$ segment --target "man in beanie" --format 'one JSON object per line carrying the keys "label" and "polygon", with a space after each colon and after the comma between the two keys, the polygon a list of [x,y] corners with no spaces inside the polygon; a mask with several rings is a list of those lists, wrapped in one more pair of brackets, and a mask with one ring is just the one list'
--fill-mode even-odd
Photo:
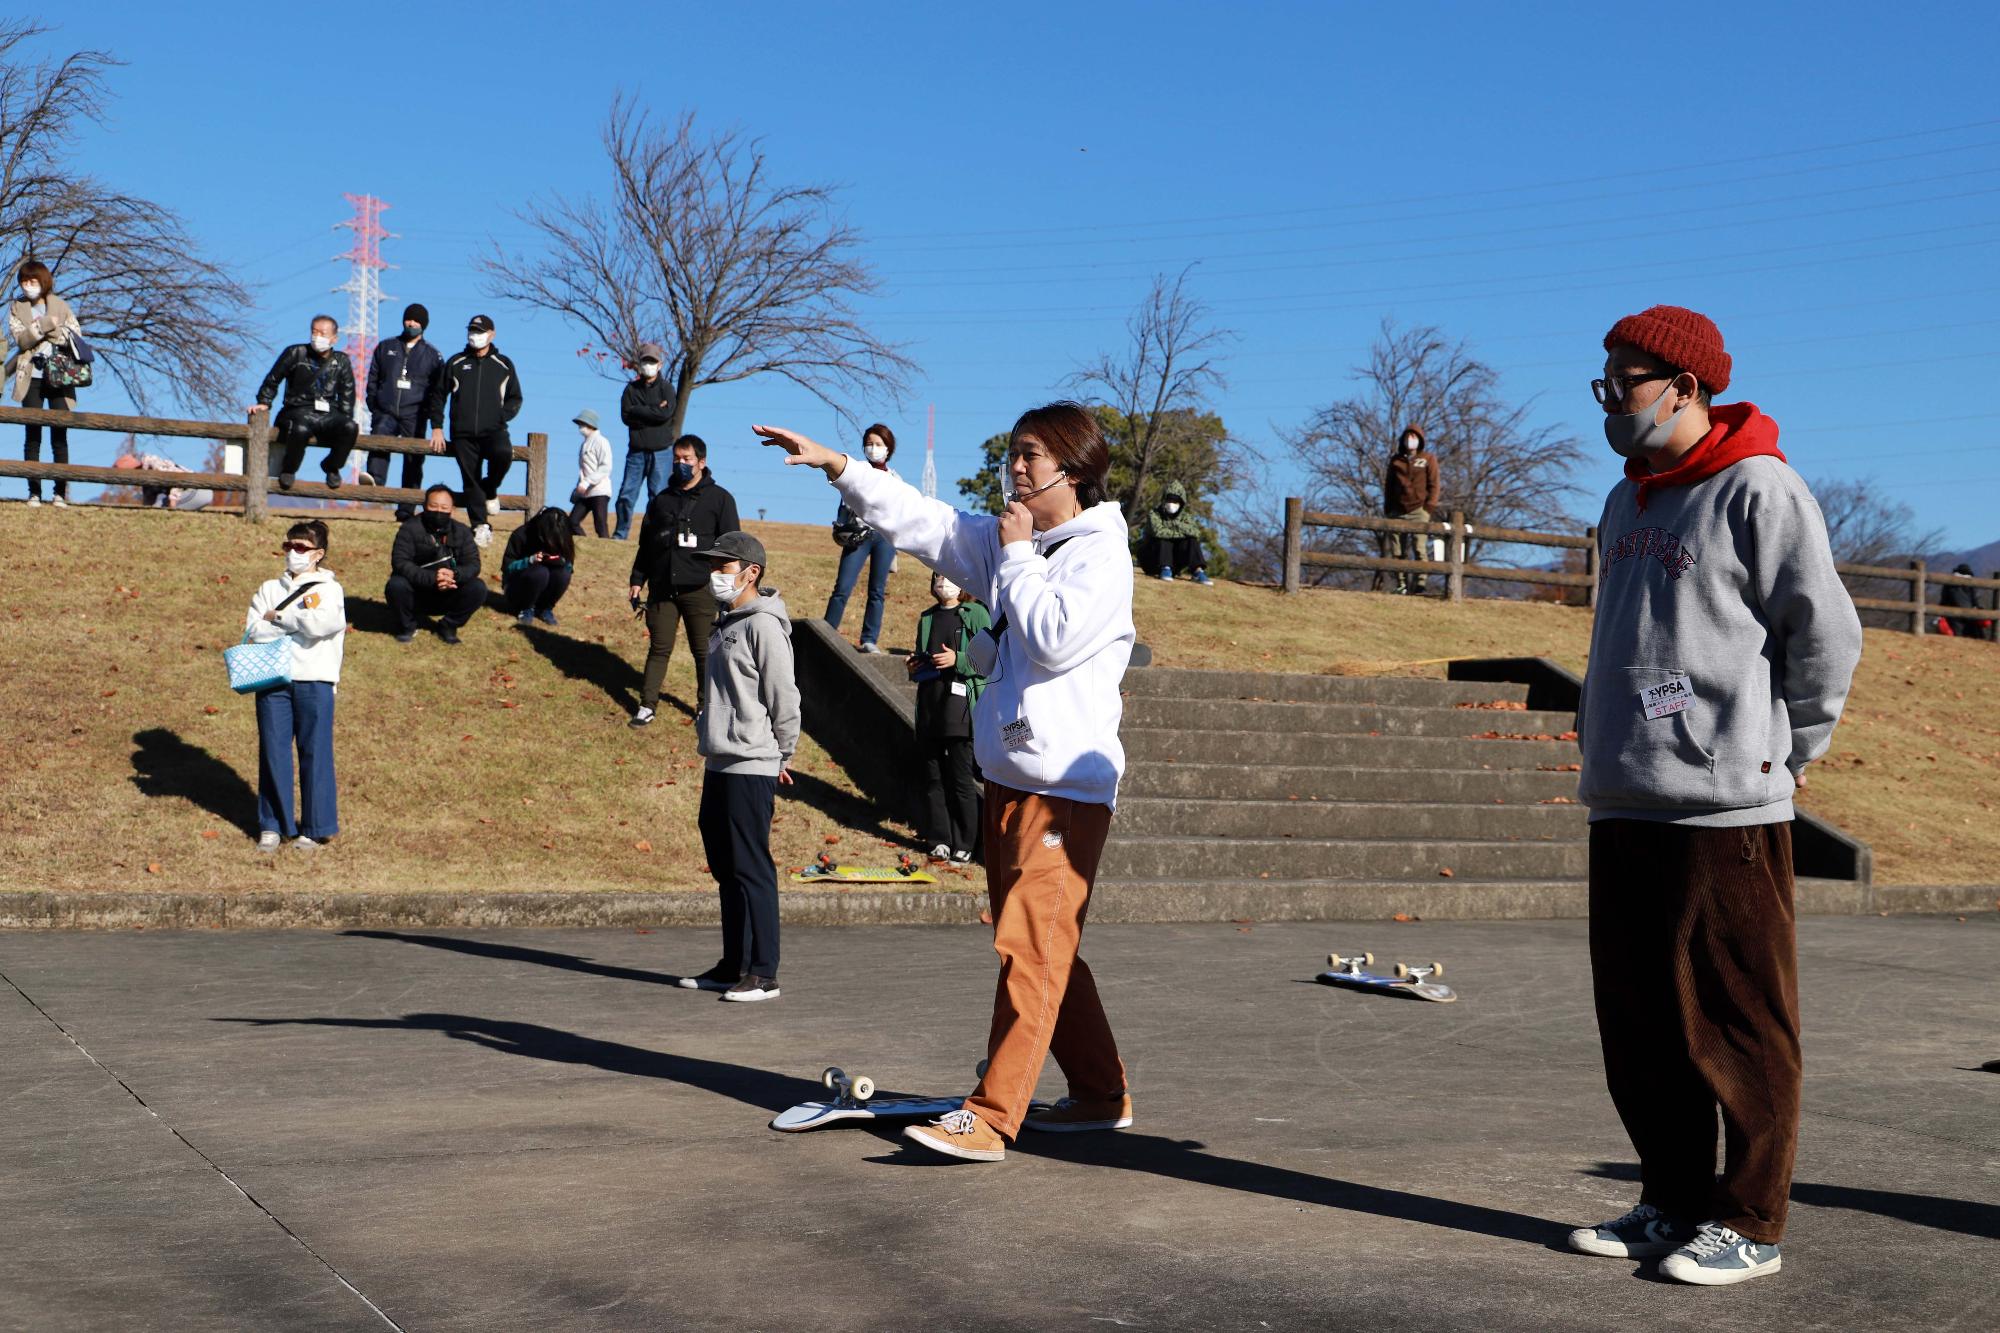
{"label": "man in beanie", "polygon": [[[403,313],[401,337],[379,341],[371,358],[365,402],[371,414],[370,434],[422,440],[425,405],[444,362],[440,352],[423,337],[430,318],[424,305],[412,302]],[[391,457],[386,451],[369,451],[361,484],[386,485]],[[400,484],[405,489],[423,490],[423,455],[404,454]],[[404,501],[396,506],[396,517],[404,522],[415,514],[416,506]],[[433,444],[433,452],[442,452],[442,445]]]}
{"label": "man in beanie", "polygon": [[[1385,473],[1384,508],[1385,517],[1430,522],[1438,507],[1442,487],[1436,459],[1427,451],[1425,435],[1414,423],[1403,428]],[[1422,560],[1428,558],[1429,542],[1421,533],[1384,533],[1385,554],[1401,559]],[[1395,593],[1425,595],[1428,585],[1425,573],[1397,572]]]}
{"label": "man in beanie", "polygon": [[[1730,382],[1731,360],[1714,323],[1686,308],[1658,306],[1620,320],[1605,337],[1604,378],[1592,381],[1611,448],[1627,461],[1600,519],[1601,585],[1577,727],[1582,758],[1579,798],[1590,808],[1590,947],[1597,1015],[1609,1091],[1640,1159],[1641,1201],[1621,1218],[1570,1233],[1573,1249],[1624,1258],[1665,1255],[1660,1273],[1679,1282],[1719,1286],[1778,1271],[1799,1119],[1801,1080],[1791,829],[1793,793],[1831,742],[1863,644],[1857,614],[1837,575],[1820,509],[1777,447],[1778,426],[1750,403],[1712,404]],[[1716,1109],[1724,1125],[1724,1170],[1715,1176]]]}
{"label": "man in beanie", "polygon": [[643,483],[647,506],[666,488],[673,461],[670,449],[675,440],[673,425],[677,397],[664,375],[665,353],[658,343],[641,344],[635,364],[635,378],[625,386],[621,398],[621,420],[629,428],[628,453],[616,503],[615,540],[627,539],[634,512],[645,513],[637,498]]}
{"label": "man in beanie", "polygon": [[[522,392],[516,366],[493,345],[495,323],[482,313],[468,321],[466,348],[447,360],[432,389],[425,411],[431,421],[433,451],[443,452],[449,398],[450,442],[461,472],[465,501],[477,545],[486,548],[492,536],[487,514],[512,463],[512,446],[508,426],[522,406]],[[530,508],[539,507],[540,497],[529,497]]]}

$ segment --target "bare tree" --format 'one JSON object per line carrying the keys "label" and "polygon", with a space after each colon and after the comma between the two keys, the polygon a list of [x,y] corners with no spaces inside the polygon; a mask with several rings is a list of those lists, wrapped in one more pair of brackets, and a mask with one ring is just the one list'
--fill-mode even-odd
{"label": "bare tree", "polygon": [[1079,391],[1100,390],[1103,401],[1116,410],[1129,429],[1130,478],[1120,498],[1128,522],[1142,510],[1149,475],[1176,422],[1198,420],[1207,413],[1206,395],[1227,386],[1216,360],[1217,350],[1234,336],[1229,330],[1213,327],[1208,306],[1185,290],[1191,265],[1170,281],[1164,274],[1155,277],[1148,295],[1126,323],[1131,342],[1122,353],[1108,353],[1071,375],[1066,383]]}
{"label": "bare tree", "polygon": [[118,192],[72,166],[82,128],[101,121],[108,105],[106,72],[120,63],[103,50],[76,51],[59,58],[35,59],[28,48],[49,29],[26,20],[0,20],[0,254],[11,257],[9,274],[29,257],[48,265],[99,354],[98,369],[109,370],[143,412],[160,391],[188,408],[216,407],[238,401],[237,367],[251,332],[246,317],[252,295],[224,266],[203,257],[178,214],[149,200]]}
{"label": "bare tree", "polygon": [[[1584,457],[1581,441],[1557,428],[1531,424],[1532,400],[1513,404],[1501,397],[1498,372],[1434,326],[1399,328],[1385,319],[1366,365],[1355,369],[1362,391],[1319,410],[1298,430],[1280,433],[1308,477],[1308,508],[1372,515],[1383,511],[1385,474],[1394,442],[1406,425],[1419,425],[1440,467],[1445,508],[1463,510],[1476,532],[1468,544],[1469,558],[1478,550],[1477,528],[1483,525],[1558,531],[1579,529],[1568,505],[1582,493],[1572,478]],[[1367,541],[1363,534],[1314,529],[1320,549],[1360,549]]]}
{"label": "bare tree", "polygon": [[[1947,543],[1942,529],[1918,529],[1915,510],[1878,492],[1875,478],[1843,478],[1810,483],[1810,488],[1824,516],[1833,555],[1837,562],[1899,568],[1909,560],[1944,551]],[[1841,577],[1851,596],[1907,601],[1912,586],[1906,581],[1845,574]],[[1865,625],[1901,629],[1909,623],[1905,613],[1862,610],[1858,612]]]}
{"label": "bare tree", "polygon": [[612,198],[536,202],[517,215],[542,241],[540,254],[508,253],[497,245],[478,261],[489,294],[557,313],[582,328],[629,366],[642,342],[661,340],[670,360],[663,369],[677,395],[671,431],[680,434],[694,389],[772,373],[805,388],[851,423],[850,399],[879,395],[900,399],[915,363],[863,327],[852,302],[877,290],[877,279],[856,254],[861,235],[834,216],[832,186],[786,186],[772,183],[761,144],[732,131],[698,136],[692,113],[661,127],[621,93],[612,103],[601,138],[612,172]]}

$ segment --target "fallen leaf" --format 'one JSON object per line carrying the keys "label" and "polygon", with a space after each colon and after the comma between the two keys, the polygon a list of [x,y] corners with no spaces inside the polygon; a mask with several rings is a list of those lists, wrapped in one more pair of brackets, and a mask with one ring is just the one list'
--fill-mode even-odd
{"label": "fallen leaf", "polygon": [[647,928],[634,928],[634,933],[641,935],[648,935],[654,932]]}
{"label": "fallen leaf", "polygon": [[1237,929],[1237,933],[1251,933],[1252,928],[1248,926],[1239,926]]}
{"label": "fallen leaf", "polygon": [[147,873],[156,875],[162,872],[162,864],[156,861],[147,863],[145,868]]}
{"label": "fallen leaf", "polygon": [[1450,878],[1454,877],[1455,873],[1453,869],[1447,867],[1445,868],[1440,868],[1439,873],[1440,877],[1446,878]]}
{"label": "fallen leaf", "polygon": [[541,844],[543,849],[552,850],[555,848],[555,844],[553,840],[545,841]]}
{"label": "fallen leaf", "polygon": [[516,709],[519,705],[517,701],[510,699],[504,699],[499,701],[500,707],[508,709]]}
{"label": "fallen leaf", "polygon": [[1392,921],[1399,923],[1408,923],[1417,920],[1418,918],[1408,913],[1398,912],[1391,917]]}
{"label": "fallen leaf", "polygon": [[220,712],[220,708],[215,705],[208,705],[203,708],[206,715],[215,715]]}
{"label": "fallen leaf", "polygon": [[214,829],[206,829],[201,831],[200,837],[205,840],[214,840],[219,838],[219,831]]}
{"label": "fallen leaf", "polygon": [[841,842],[841,835],[828,834],[824,836],[823,841],[825,845],[835,845]]}
{"label": "fallen leaf", "polygon": [[653,849],[649,840],[643,839],[639,839],[633,845],[635,850],[641,853],[651,853]]}
{"label": "fallen leaf", "polygon": [[119,691],[115,688],[103,691],[100,697],[107,698],[115,696]]}

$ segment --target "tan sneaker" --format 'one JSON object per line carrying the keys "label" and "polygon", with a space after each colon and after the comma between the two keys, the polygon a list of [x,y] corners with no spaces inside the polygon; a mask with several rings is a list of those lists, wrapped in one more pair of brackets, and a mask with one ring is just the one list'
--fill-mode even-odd
{"label": "tan sneaker", "polygon": [[947,1113],[929,1125],[911,1125],[904,1130],[904,1136],[913,1142],[940,1154],[971,1161],[994,1162],[1004,1160],[1006,1141],[971,1110],[960,1109]]}
{"label": "tan sneaker", "polygon": [[1029,1112],[1024,1122],[1024,1127],[1040,1131],[1068,1133],[1129,1128],[1134,1122],[1130,1095],[1124,1095],[1115,1100],[1082,1100],[1064,1097],[1052,1106]]}

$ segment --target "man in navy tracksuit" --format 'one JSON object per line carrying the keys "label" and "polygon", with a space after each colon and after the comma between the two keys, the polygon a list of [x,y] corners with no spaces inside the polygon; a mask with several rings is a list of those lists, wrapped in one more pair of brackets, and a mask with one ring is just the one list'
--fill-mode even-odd
{"label": "man in navy tracksuit", "polygon": [[492,344],[495,325],[489,316],[480,313],[468,321],[466,349],[446,360],[426,403],[434,448],[444,445],[448,398],[451,446],[461,470],[465,501],[477,544],[483,548],[492,540],[487,513],[512,462],[512,446],[507,427],[522,406],[522,394],[516,366]]}
{"label": "man in navy tracksuit", "polygon": [[[372,356],[367,385],[366,404],[371,414],[371,434],[419,440],[423,438],[426,404],[444,363],[440,352],[423,337],[429,321],[427,308],[414,302],[403,313],[403,336],[379,341]],[[387,485],[391,454],[381,451],[369,451],[361,483]],[[410,489],[423,489],[423,456],[407,453],[403,458],[400,486]],[[416,506],[403,502],[394,510],[399,521],[413,517]]]}

